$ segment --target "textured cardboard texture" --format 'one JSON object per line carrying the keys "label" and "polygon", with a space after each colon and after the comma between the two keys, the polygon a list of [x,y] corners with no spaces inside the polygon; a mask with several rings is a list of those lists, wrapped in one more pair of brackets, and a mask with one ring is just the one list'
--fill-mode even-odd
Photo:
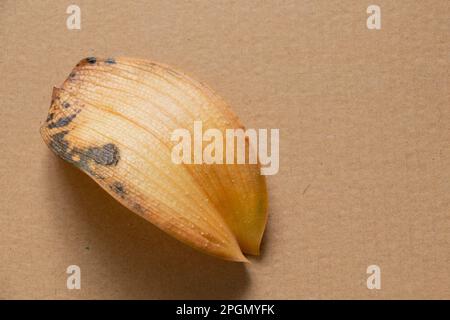
{"label": "textured cardboard texture", "polygon": [[[1,144],[0,191],[0,298],[78,299],[105,298],[145,299],[174,298],[264,298],[281,299],[342,298],[450,298],[450,217],[449,1],[140,1],[78,1],[0,1]],[[280,172],[268,178],[270,215],[260,258],[252,258],[249,265],[226,262],[203,255],[173,239],[120,205],[85,175],[56,157],[44,144],[37,130],[47,115],[53,85],[60,85],[77,61],[88,56],[108,57],[127,56],[150,59],[174,66],[210,86],[229,102],[248,128],[280,128]],[[81,266],[81,290],[67,290],[65,269],[72,264]],[[372,4],[381,6],[382,30],[368,30],[366,8]],[[81,7],[81,30],[68,30],[66,8],[73,3]],[[381,266],[381,290],[368,290],[366,268],[373,264]]]}

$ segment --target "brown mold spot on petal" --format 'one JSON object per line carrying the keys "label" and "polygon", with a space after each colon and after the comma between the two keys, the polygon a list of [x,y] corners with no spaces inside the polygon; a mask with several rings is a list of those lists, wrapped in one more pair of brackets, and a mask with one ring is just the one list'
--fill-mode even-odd
{"label": "brown mold spot on petal", "polygon": [[47,117],[46,122],[48,122],[52,121],[54,117],[54,113],[49,113]]}
{"label": "brown mold spot on petal", "polygon": [[65,140],[65,136],[67,135],[69,131],[61,131],[61,132],[54,134],[51,138],[49,145],[52,150],[57,154],[64,159],[69,160],[71,159],[71,155],[67,152],[69,144],[67,140]]}
{"label": "brown mold spot on petal", "polygon": [[98,164],[108,166],[115,166],[119,162],[120,156],[118,147],[115,144],[109,143],[99,147],[92,147],[87,150],[86,155],[92,159]]}
{"label": "brown mold spot on petal", "polygon": [[126,198],[124,197],[128,194],[127,193],[124,186],[121,182],[117,181],[110,185],[111,190],[121,197],[122,198]]}
{"label": "brown mold spot on petal", "polygon": [[77,115],[78,114],[73,114],[66,117],[61,118],[59,119],[55,122],[48,124],[48,128],[50,129],[63,127],[68,125]]}
{"label": "brown mold spot on petal", "polygon": [[94,57],[90,57],[86,58],[86,61],[90,64],[95,64],[97,61],[98,60]]}
{"label": "brown mold spot on petal", "polygon": [[105,61],[106,64],[116,64],[116,62],[114,58],[107,58]]}

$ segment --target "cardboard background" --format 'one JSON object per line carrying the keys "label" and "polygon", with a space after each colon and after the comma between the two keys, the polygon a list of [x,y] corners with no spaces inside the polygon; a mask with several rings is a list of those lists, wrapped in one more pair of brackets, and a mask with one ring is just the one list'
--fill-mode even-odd
{"label": "cardboard background", "polygon": [[[337,298],[450,298],[450,202],[449,13],[449,1],[140,1],[121,5],[121,1],[4,1],[0,2],[1,145],[0,188],[0,298],[256,298],[287,299]],[[59,85],[78,61],[87,56],[112,57],[123,55],[150,59],[175,66],[212,87],[232,105],[248,128],[280,128],[280,172],[269,178],[270,214],[261,257],[246,265],[225,262],[200,254],[171,238],[117,203],[86,176],[51,153],[39,137],[38,128],[47,115],[53,85]],[[70,263],[80,265],[82,272],[82,290],[67,290],[65,270]],[[73,2],[81,7],[82,30],[66,30],[66,7]],[[372,264],[380,265],[382,274],[382,290],[366,289],[366,267]],[[382,29],[378,31],[366,29],[367,7],[371,4],[380,5],[382,14]]]}

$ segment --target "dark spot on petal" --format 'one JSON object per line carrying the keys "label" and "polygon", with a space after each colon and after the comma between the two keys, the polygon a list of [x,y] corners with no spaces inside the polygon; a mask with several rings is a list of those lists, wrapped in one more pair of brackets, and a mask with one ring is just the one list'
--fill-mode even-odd
{"label": "dark spot on petal", "polygon": [[76,114],[73,114],[59,119],[54,123],[50,123],[48,126],[49,129],[58,128],[63,127],[69,124],[76,116]]}
{"label": "dark spot on petal", "polygon": [[110,186],[111,190],[115,192],[117,194],[122,198],[126,198],[125,197],[127,193],[122,183],[117,181]]}
{"label": "dark spot on petal", "polygon": [[107,166],[116,165],[120,159],[119,150],[114,144],[110,143],[106,144],[100,148],[98,147],[89,148],[86,153],[86,155],[93,159],[96,163]]}
{"label": "dark spot on petal", "polygon": [[107,58],[105,61],[106,64],[116,64],[116,62],[114,58]]}
{"label": "dark spot on petal", "polygon": [[[70,132],[66,130],[55,134],[51,136],[51,140],[49,146],[52,150],[54,152],[63,159],[85,172],[98,179],[104,180],[106,178],[95,171],[95,166],[92,166],[93,162],[102,165],[108,166],[117,164],[120,158],[118,148],[113,144],[106,144],[101,147],[93,147],[86,149],[82,149],[75,147],[71,149],[69,147],[69,143],[64,137]],[[125,193],[124,186],[116,185],[116,191]]]}
{"label": "dark spot on petal", "polygon": [[46,120],[48,122],[52,120],[54,116],[54,113],[49,113]]}
{"label": "dark spot on petal", "polygon": [[96,59],[95,57],[90,57],[86,58],[86,61],[90,64],[95,64],[97,60]]}
{"label": "dark spot on petal", "polygon": [[67,153],[68,146],[68,142],[65,140],[65,136],[67,135],[69,131],[63,131],[56,134],[51,137],[50,145],[49,145],[52,150],[61,157],[66,160],[70,161],[71,159],[71,155]]}

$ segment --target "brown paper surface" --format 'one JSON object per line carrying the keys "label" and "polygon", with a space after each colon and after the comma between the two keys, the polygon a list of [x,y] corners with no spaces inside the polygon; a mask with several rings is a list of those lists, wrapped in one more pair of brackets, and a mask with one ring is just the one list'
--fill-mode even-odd
{"label": "brown paper surface", "polygon": [[[172,1],[86,1],[0,1],[1,144],[0,187],[0,298],[67,299],[119,298],[128,299],[295,299],[450,298],[450,139],[449,68],[449,1]],[[88,56],[106,57],[125,56],[149,59],[172,65],[214,88],[230,104],[248,128],[280,128],[280,169],[278,175],[268,176],[270,214],[260,257],[245,265],[211,258],[183,245],[116,202],[86,175],[56,157],[44,144],[38,131],[47,114],[53,86],[61,84],[78,60]],[[66,268],[73,264],[81,267],[81,290],[66,289]],[[81,8],[81,30],[66,29],[67,7],[75,3]],[[381,7],[381,30],[368,30],[366,8],[373,3]],[[381,269],[381,289],[368,290],[366,267],[375,264]]]}

